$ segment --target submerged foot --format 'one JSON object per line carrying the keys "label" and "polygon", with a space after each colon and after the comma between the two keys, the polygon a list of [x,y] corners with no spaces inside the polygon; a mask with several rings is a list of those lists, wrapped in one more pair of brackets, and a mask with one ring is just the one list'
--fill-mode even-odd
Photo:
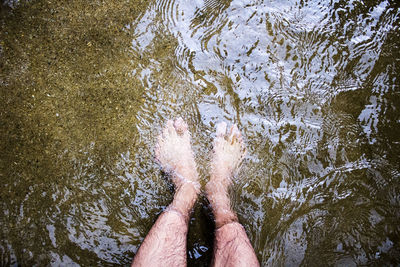
{"label": "submerged foot", "polygon": [[235,213],[231,208],[230,199],[228,195],[228,186],[231,184],[233,176],[238,172],[240,164],[243,160],[246,153],[246,150],[242,136],[236,125],[233,125],[227,133],[227,124],[222,122],[217,125],[216,136],[214,143],[212,159],[211,163],[210,180],[206,186],[206,194],[214,213],[216,227],[219,228],[231,222],[237,222],[237,217]]}
{"label": "submerged foot", "polygon": [[174,121],[168,120],[166,125],[158,138],[158,142],[155,149],[156,158],[161,165],[164,171],[170,174],[173,182],[176,188],[180,188],[183,185],[189,183],[199,189],[198,176],[196,165],[190,142],[191,139],[187,124],[183,120],[182,118],[179,118]]}
{"label": "submerged foot", "polygon": [[232,177],[238,172],[240,164],[243,160],[246,154],[246,150],[244,142],[241,134],[238,129],[236,124],[232,125],[228,132],[227,129],[227,124],[223,122],[217,125],[216,133],[216,137],[214,141],[213,153],[211,165],[211,179],[219,182],[226,186],[230,184]]}

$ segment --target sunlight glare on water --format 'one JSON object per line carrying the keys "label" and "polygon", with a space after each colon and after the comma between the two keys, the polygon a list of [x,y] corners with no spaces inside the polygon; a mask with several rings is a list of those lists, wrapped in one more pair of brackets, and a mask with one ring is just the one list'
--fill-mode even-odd
{"label": "sunlight glare on water", "polygon": [[[400,158],[399,35],[400,11],[396,1],[250,1],[182,0],[83,2],[55,3],[36,0],[32,1],[4,1],[1,13],[1,132],[1,206],[1,265],[128,265],[157,217],[172,199],[171,185],[166,181],[154,159],[154,147],[157,136],[167,119],[182,116],[188,123],[203,185],[208,179],[209,156],[217,122],[237,123],[246,140],[248,155],[232,189],[232,201],[262,266],[337,265],[342,266],[399,264]],[[195,208],[190,224],[188,240],[189,266],[209,266],[212,254],[214,225],[208,203],[202,195]]]}

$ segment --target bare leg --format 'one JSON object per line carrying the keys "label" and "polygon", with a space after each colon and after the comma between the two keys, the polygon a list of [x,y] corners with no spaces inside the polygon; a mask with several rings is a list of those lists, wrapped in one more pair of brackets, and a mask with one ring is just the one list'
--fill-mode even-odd
{"label": "bare leg", "polygon": [[214,253],[212,266],[259,266],[258,260],[243,227],[238,221],[236,214],[231,208],[230,200],[228,194],[228,188],[231,183],[231,179],[237,170],[246,152],[242,137],[236,125],[232,126],[228,133],[226,133],[226,123],[221,123],[217,125],[217,135],[214,142],[214,151],[211,166],[211,171],[210,180],[206,186],[206,193],[212,207],[213,213],[215,217],[216,229],[214,247]]}
{"label": "bare leg", "polygon": [[153,226],[140,247],[133,261],[132,266],[186,266],[186,244],[188,228],[188,224],[190,212],[197,198],[200,187],[198,181],[198,175],[194,158],[190,143],[190,135],[187,128],[187,124],[180,118],[174,121],[169,120],[163,131],[158,138],[158,143],[156,147],[156,157],[165,171],[170,173],[175,187],[175,193],[173,201],[163,213],[159,217]]}

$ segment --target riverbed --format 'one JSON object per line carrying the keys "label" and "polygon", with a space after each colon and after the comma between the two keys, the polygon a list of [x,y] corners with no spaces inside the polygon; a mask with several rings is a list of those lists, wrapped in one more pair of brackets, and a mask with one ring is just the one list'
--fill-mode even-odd
{"label": "riverbed", "polygon": [[[209,179],[208,168],[216,122],[237,123],[244,137],[249,152],[231,190],[233,207],[245,229],[262,266],[319,266],[398,265],[400,257],[400,11],[397,1],[338,1],[289,0],[283,1],[204,0],[48,1],[41,0],[21,1],[5,0],[1,6],[0,61],[1,70],[0,153],[0,265],[63,265],[100,266],[129,265],[144,238],[159,215],[173,199],[172,187],[154,160],[154,147],[158,133],[168,119],[181,116],[188,123],[202,184]],[[208,203],[202,192],[194,209],[190,222],[188,240],[188,266],[208,266],[212,257],[214,223]]]}

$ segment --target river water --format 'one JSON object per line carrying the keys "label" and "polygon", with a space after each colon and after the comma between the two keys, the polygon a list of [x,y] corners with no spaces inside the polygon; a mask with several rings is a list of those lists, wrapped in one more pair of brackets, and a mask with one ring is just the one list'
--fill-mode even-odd
{"label": "river water", "polygon": [[[154,140],[167,119],[182,116],[189,124],[203,186],[208,178],[209,154],[217,122],[237,123],[245,138],[249,153],[232,189],[233,205],[263,266],[315,266],[398,265],[400,261],[400,11],[398,1],[284,0],[280,1],[240,0],[166,0],[84,1],[4,0],[1,7],[0,60],[1,67],[0,154],[0,265],[128,265],[157,217],[172,199],[171,187],[154,161]],[[212,255],[213,219],[205,197],[201,195],[192,215],[188,239],[189,266],[208,266]]]}

